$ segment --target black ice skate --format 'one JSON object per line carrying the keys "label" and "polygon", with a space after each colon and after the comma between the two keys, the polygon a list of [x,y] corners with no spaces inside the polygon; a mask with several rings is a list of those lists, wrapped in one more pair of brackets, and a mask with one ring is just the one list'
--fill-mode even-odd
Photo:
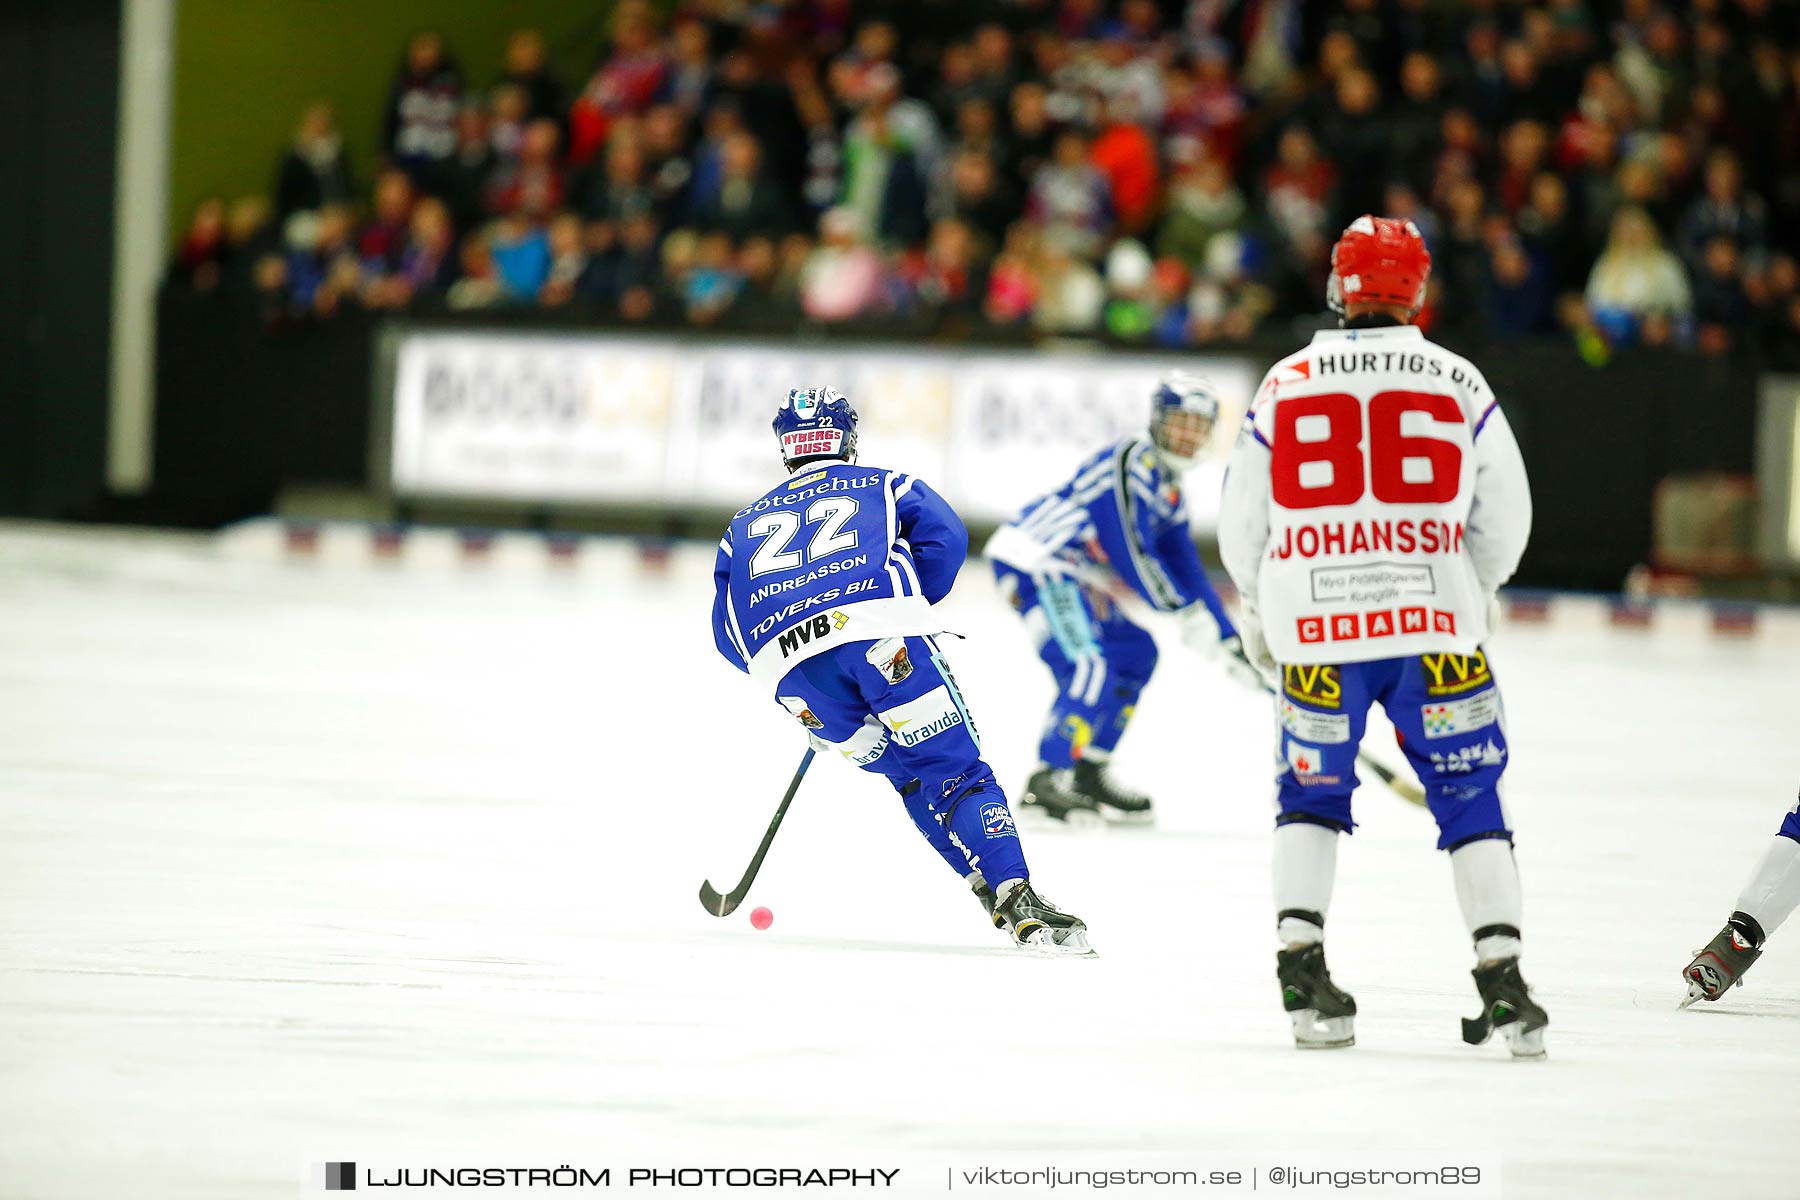
{"label": "black ice skate", "polygon": [[1734,985],[1741,986],[1743,973],[1760,957],[1763,937],[1760,925],[1746,913],[1738,912],[1704,948],[1699,951],[1683,972],[1689,991],[1679,1007],[1685,1008],[1701,999],[1716,1001]]}
{"label": "black ice skate", "polygon": [[1074,826],[1099,825],[1103,819],[1094,800],[1073,789],[1073,771],[1040,766],[1030,776],[1021,793],[1018,808],[1020,814],[1030,814]]}
{"label": "black ice skate", "polygon": [[1091,956],[1096,952],[1088,945],[1085,924],[1080,919],[1059,910],[1038,895],[1028,881],[1020,881],[1012,887],[994,909],[995,922],[1008,930],[1017,945],[1042,953],[1051,954]]}
{"label": "black ice skate", "polygon": [[1472,973],[1483,1004],[1482,1014],[1478,1018],[1462,1020],[1463,1040],[1473,1046],[1485,1043],[1496,1029],[1502,1033],[1513,1056],[1517,1058],[1541,1058],[1545,1057],[1544,1032],[1549,1020],[1544,1010],[1531,999],[1515,958],[1504,959],[1476,968]]}
{"label": "black ice skate", "polygon": [[1277,971],[1285,1010],[1289,1013],[1296,1043],[1299,1048],[1336,1048],[1354,1045],[1353,1020],[1357,1010],[1354,998],[1331,982],[1322,943],[1313,943],[1305,946],[1277,951]]}
{"label": "black ice skate", "polygon": [[1072,789],[1075,793],[1092,801],[1103,816],[1122,823],[1148,823],[1154,820],[1152,801],[1148,796],[1120,788],[1112,780],[1103,763],[1078,760],[1073,767]]}
{"label": "black ice skate", "polygon": [[975,896],[996,929],[1005,929],[1004,921],[996,913],[997,900],[994,891],[978,870],[970,878],[969,882]]}

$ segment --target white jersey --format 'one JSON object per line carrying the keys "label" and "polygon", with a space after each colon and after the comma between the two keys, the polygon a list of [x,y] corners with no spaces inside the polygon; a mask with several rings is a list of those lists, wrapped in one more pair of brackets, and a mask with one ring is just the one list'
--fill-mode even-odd
{"label": "white jersey", "polygon": [[1274,365],[1259,388],[1230,461],[1224,488],[1219,533],[1221,556],[1278,663],[1304,665],[1356,662],[1442,652],[1469,654],[1487,637],[1487,601],[1515,570],[1528,538],[1531,516],[1528,484],[1515,439],[1484,377],[1469,361],[1425,339],[1416,326],[1320,331],[1309,346]]}

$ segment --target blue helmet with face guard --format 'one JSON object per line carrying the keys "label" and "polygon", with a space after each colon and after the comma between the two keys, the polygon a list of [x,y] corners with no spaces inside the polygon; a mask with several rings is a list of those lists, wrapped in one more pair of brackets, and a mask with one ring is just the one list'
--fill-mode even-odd
{"label": "blue helmet with face guard", "polygon": [[855,461],[858,415],[848,399],[833,387],[791,389],[771,424],[780,444],[784,463],[791,470],[813,459],[830,458]]}
{"label": "blue helmet with face guard", "polygon": [[1173,369],[1162,377],[1153,396],[1151,435],[1159,450],[1177,466],[1184,468],[1191,466],[1209,438],[1220,413],[1220,403],[1216,387],[1208,378]]}

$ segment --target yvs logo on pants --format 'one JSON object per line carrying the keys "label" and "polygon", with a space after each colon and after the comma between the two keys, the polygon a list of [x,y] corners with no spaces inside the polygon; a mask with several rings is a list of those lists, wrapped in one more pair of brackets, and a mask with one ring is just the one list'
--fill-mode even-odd
{"label": "yvs logo on pants", "polygon": [[1334,709],[1341,708],[1342,687],[1339,669],[1334,666],[1305,666],[1283,665],[1284,690],[1289,697],[1317,707]]}

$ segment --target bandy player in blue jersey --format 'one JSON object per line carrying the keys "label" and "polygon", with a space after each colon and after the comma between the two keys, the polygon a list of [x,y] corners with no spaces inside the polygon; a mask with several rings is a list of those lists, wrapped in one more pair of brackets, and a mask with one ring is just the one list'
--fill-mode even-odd
{"label": "bandy player in blue jersey", "polygon": [[1680,1004],[1684,1008],[1701,999],[1717,1001],[1734,985],[1741,985],[1743,973],[1761,956],[1765,941],[1800,905],[1800,801],[1786,815],[1778,832],[1746,883],[1724,928],[1701,950],[1684,970],[1689,992]]}
{"label": "bandy player in blue jersey", "polygon": [[1498,587],[1514,572],[1529,535],[1531,508],[1526,472],[1506,419],[1480,372],[1466,360],[1432,343],[1412,323],[1424,299],[1431,258],[1412,223],[1364,216],[1351,224],[1333,250],[1328,299],[1345,328],[1317,333],[1309,346],[1274,365],[1259,388],[1228,466],[1221,508],[1220,552],[1241,594],[1240,628],[1247,654],[1279,689],[1278,814],[1272,855],[1279,941],[1277,973],[1297,1042],[1303,1046],[1351,1045],[1355,1001],[1331,982],[1322,945],[1340,834],[1351,832],[1356,757],[1370,703],[1382,704],[1425,791],[1474,947],[1482,1016],[1462,1023],[1464,1040],[1480,1043],[1498,1029],[1516,1057],[1542,1056],[1546,1014],[1529,995],[1519,969],[1522,899],[1501,782],[1509,751],[1499,688],[1484,650]]}
{"label": "bandy player in blue jersey", "polygon": [[1070,822],[1106,817],[1136,822],[1151,819],[1152,800],[1117,786],[1106,769],[1156,666],[1159,652],[1151,634],[1128,617],[1110,591],[1120,586],[1153,610],[1179,618],[1184,642],[1219,662],[1241,682],[1260,691],[1261,681],[1245,658],[1235,629],[1206,575],[1192,537],[1180,477],[1208,442],[1219,414],[1220,402],[1209,380],[1174,370],[1162,379],[1152,397],[1149,428],[1093,454],[1062,487],[1031,502],[984,546],[1002,594],[1019,613],[1059,689],[1039,742],[1039,759],[1021,798],[1021,809]]}
{"label": "bandy player in blue jersey", "polygon": [[790,478],[736,513],[716,555],[713,630],[718,652],[765,687],[818,744],[836,749],[857,766],[888,778],[915,825],[948,865],[968,883],[992,920],[1021,946],[1048,953],[1090,955],[1084,922],[1048,904],[1034,889],[1007,799],[982,755],[975,726],[934,635],[943,630],[931,607],[948,595],[967,552],[967,529],[946,502],[917,477],[856,463],[856,412],[845,397],[829,387],[792,390],[772,423]]}

